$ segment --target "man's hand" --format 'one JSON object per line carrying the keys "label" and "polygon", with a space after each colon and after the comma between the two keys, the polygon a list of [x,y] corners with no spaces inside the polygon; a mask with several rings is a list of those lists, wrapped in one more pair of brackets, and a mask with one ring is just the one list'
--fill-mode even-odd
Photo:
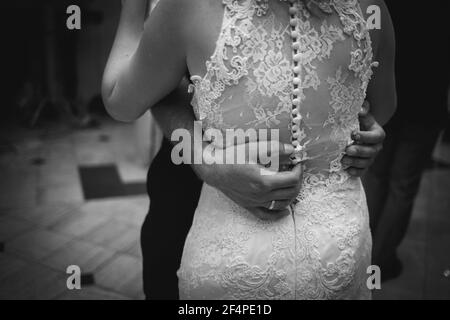
{"label": "man's hand", "polygon": [[[246,164],[231,164],[195,165],[194,168],[200,178],[208,184],[218,189],[239,205],[245,208],[258,217],[264,220],[276,220],[289,214],[288,206],[296,199],[301,187],[303,170],[300,164],[289,171],[277,172],[270,175],[263,175],[262,171],[265,167],[255,162]],[[279,150],[271,150],[271,152],[278,151],[281,157],[288,157],[293,151],[293,146],[279,144]],[[276,201],[273,210],[269,210],[272,201]],[[271,143],[263,140],[263,142],[250,142],[255,144],[264,143]]]}
{"label": "man's hand", "polygon": [[362,110],[359,115],[360,125],[360,131],[352,132],[352,138],[356,143],[346,148],[346,154],[342,160],[343,164],[349,167],[347,170],[351,176],[361,177],[374,161],[377,154],[381,151],[383,142],[385,138],[385,132],[382,127],[378,124],[373,116],[369,113],[370,109],[369,103],[365,100]]}
{"label": "man's hand", "polygon": [[[216,164],[208,165],[209,159],[198,165],[192,165],[201,180],[221,191],[239,205],[245,208],[258,217],[265,220],[270,219],[277,219],[290,213],[287,208],[298,195],[301,185],[302,179],[302,169],[301,164],[289,171],[276,173],[270,175],[262,175],[262,171],[268,168],[258,163],[258,159],[249,159],[246,154],[246,164]],[[180,84],[179,88],[170,94],[151,110],[154,117],[169,140],[173,131],[180,128],[187,129],[194,137],[194,125],[195,117],[193,111],[189,106],[190,97],[187,93],[187,87],[189,83],[186,79]],[[248,144],[266,143],[268,147],[264,148],[272,153],[278,152],[282,163],[286,162],[294,150],[292,145],[283,145],[279,143],[272,144],[269,140],[265,142],[252,142]],[[192,152],[200,152],[198,159],[203,159],[205,155],[203,147],[197,151],[193,145]],[[247,149],[261,150],[260,146],[248,145]],[[276,203],[273,211],[268,209],[274,199]],[[238,154],[241,149],[234,150],[234,154]],[[278,150],[273,150],[272,146],[278,146]],[[235,146],[228,148],[239,148]],[[224,155],[228,153],[225,149]]]}

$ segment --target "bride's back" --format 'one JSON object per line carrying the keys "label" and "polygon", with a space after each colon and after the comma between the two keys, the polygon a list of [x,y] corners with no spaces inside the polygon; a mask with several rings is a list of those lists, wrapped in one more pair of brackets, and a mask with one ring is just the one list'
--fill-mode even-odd
{"label": "bride's back", "polygon": [[[358,115],[365,98],[367,86],[372,73],[372,46],[369,33],[358,1],[330,0],[320,1],[321,9],[328,13],[323,19],[310,15],[301,1],[294,1],[293,10],[287,1],[275,0],[224,0],[222,5],[219,0],[201,6],[201,10],[208,12],[207,19],[198,25],[208,24],[209,28],[201,28],[196,35],[188,62],[195,90],[193,105],[198,119],[203,121],[204,128],[279,129],[281,141],[287,143],[294,141],[298,146],[297,158],[306,161],[306,176],[312,181],[327,181],[331,173],[335,175],[341,173],[341,154],[350,142],[351,132],[359,127]],[[212,55],[209,59],[205,58],[210,49]]]}
{"label": "bride's back", "polygon": [[203,121],[205,128],[239,129],[262,128],[279,129],[283,141],[298,144],[297,158],[306,161],[305,178],[296,202],[290,206],[290,214],[275,220],[264,221],[257,218],[216,189],[204,184],[192,227],[187,238],[178,272],[181,299],[362,299],[371,297],[366,285],[371,243],[368,212],[363,188],[360,179],[349,179],[340,165],[340,156],[349,140],[352,130],[358,128],[358,114],[364,100],[372,65],[372,46],[357,0],[338,0],[320,1],[323,10],[332,13],[324,19],[312,18],[297,0],[292,8],[289,3],[277,0],[223,0],[225,7],[224,18],[214,40],[210,39],[215,31],[214,22],[203,21],[206,27],[200,33],[206,44],[197,48],[206,48],[209,42],[217,42],[211,57],[198,62],[199,54],[188,54],[188,64],[195,92],[193,104],[197,117]]}

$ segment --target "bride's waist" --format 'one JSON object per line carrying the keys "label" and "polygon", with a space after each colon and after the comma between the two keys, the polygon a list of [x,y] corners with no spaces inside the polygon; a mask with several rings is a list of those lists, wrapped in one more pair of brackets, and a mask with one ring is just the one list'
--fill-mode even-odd
{"label": "bride's waist", "polygon": [[[312,202],[319,203],[326,203],[330,199],[335,199],[339,197],[345,202],[349,199],[361,199],[365,197],[363,187],[360,178],[356,178],[351,176],[346,172],[343,170],[331,173],[310,173],[306,171],[303,175],[303,179],[301,188],[297,197],[296,205],[309,204]],[[233,214],[238,213],[239,215],[254,218],[254,216],[246,209],[239,205],[223,193],[218,189],[205,183],[204,183],[199,202],[198,209],[209,215],[217,214],[221,217],[224,212]]]}

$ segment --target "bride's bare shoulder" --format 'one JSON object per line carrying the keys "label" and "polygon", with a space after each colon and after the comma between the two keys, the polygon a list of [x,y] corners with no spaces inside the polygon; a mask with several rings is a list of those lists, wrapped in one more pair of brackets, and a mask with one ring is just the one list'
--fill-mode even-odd
{"label": "bride's bare shoulder", "polygon": [[179,18],[174,20],[177,21],[188,19],[192,19],[196,17],[201,14],[208,13],[212,13],[216,11],[220,11],[223,7],[223,0],[159,0],[154,8],[158,10],[153,10],[153,13],[164,16],[166,18]]}
{"label": "bride's bare shoulder", "polygon": [[155,8],[151,14],[155,16],[159,20],[165,22],[166,26],[171,25],[173,29],[178,31],[185,36],[192,36],[192,32],[212,25],[222,15],[223,9],[223,0],[159,0]]}
{"label": "bride's bare shoulder", "polygon": [[181,21],[188,16],[189,12],[186,10],[190,8],[190,0],[153,0],[155,4],[150,16],[153,16],[153,18],[170,19],[166,22],[175,24],[179,21]]}

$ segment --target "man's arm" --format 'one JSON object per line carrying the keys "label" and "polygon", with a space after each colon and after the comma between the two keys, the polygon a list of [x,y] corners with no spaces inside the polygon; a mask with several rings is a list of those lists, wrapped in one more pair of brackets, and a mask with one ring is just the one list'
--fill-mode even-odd
{"label": "man's arm", "polygon": [[387,7],[383,0],[366,0],[362,1],[363,9],[369,5],[377,5],[381,11],[381,29],[374,29],[369,31],[373,42],[374,60],[379,62],[379,66],[375,68],[372,78],[367,89],[367,96],[370,103],[370,112],[379,124],[384,125],[388,122],[395,112],[397,105],[397,100],[395,76],[395,56],[396,48],[394,27]]}
{"label": "man's arm", "polygon": [[361,5],[364,13],[368,6],[375,4],[381,8],[381,30],[372,30],[370,31],[373,42],[373,47],[376,60],[380,61],[380,66],[374,70],[374,75],[369,85],[367,92],[370,104],[366,101],[360,116],[360,131],[353,133],[352,138],[355,142],[352,146],[348,147],[346,151],[346,155],[343,159],[343,164],[350,166],[348,171],[351,175],[358,176],[362,176],[367,168],[369,167],[378,153],[382,148],[382,143],[385,137],[385,133],[382,127],[391,117],[394,113],[396,108],[396,90],[394,69],[395,61],[395,38],[394,31],[390,15],[384,1],[380,0],[362,0]]}
{"label": "man's arm", "polygon": [[[297,166],[292,171],[276,173],[272,175],[262,175],[261,170],[265,168],[257,163],[239,164],[208,164],[204,163],[191,165],[199,178],[208,184],[217,188],[234,201],[262,219],[275,219],[288,214],[287,208],[299,193],[302,179],[302,166]],[[164,99],[155,105],[151,112],[167,138],[170,139],[173,131],[182,128],[190,132],[192,138],[194,134],[194,124],[195,118],[191,107],[189,103],[190,97],[187,93],[188,81],[183,81],[177,89]],[[279,155],[289,156],[293,151],[292,145],[279,145]],[[200,159],[204,158],[204,145],[195,150],[196,145],[192,143],[192,152],[198,154]],[[276,200],[275,210],[268,210],[272,200]],[[254,142],[258,143],[269,143],[267,142]]]}
{"label": "man's arm", "polygon": [[377,122],[370,112],[370,106],[367,100],[365,101],[363,109],[359,114],[360,130],[352,133],[352,139],[356,142],[346,149],[346,154],[343,158],[342,163],[348,167],[347,171],[350,175],[359,177],[363,176],[365,172],[371,165],[382,148],[383,142],[386,136],[384,130]]}

